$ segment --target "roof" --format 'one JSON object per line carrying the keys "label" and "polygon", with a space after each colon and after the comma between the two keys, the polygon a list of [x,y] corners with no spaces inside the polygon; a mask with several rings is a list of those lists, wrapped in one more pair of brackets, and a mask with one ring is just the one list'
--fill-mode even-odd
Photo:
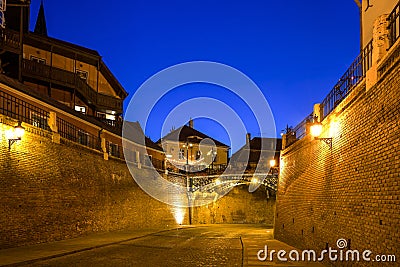
{"label": "roof", "polygon": [[[163,152],[163,150],[159,145],[152,141],[149,137],[145,136],[143,131],[139,123],[140,122],[136,122],[124,121],[123,132],[123,137],[131,141],[140,145],[144,145],[148,148],[154,149]],[[143,144],[143,139],[144,141],[145,144]]]}
{"label": "roof", "polygon": [[247,162],[247,153],[248,155],[248,162],[258,162],[263,153],[265,153],[265,156],[269,156],[271,152],[275,152],[274,154],[278,153],[282,148],[282,139],[278,138],[269,138],[255,137],[248,143],[243,146],[236,152],[231,156],[231,161],[242,162]]}
{"label": "roof", "polygon": [[47,28],[46,23],[44,9],[43,2],[42,0],[40,7],[38,15],[35,26],[34,32],[41,35],[46,36],[47,36]]}
{"label": "roof", "polygon": [[[191,142],[195,143],[199,143],[204,139],[208,138],[212,140],[215,144],[217,146],[229,148],[229,146],[197,130],[186,125],[183,126],[171,132],[156,142],[159,144],[164,141],[175,141],[179,140],[179,142],[186,142],[189,138]],[[198,137],[198,140],[197,138],[193,138],[193,136]]]}

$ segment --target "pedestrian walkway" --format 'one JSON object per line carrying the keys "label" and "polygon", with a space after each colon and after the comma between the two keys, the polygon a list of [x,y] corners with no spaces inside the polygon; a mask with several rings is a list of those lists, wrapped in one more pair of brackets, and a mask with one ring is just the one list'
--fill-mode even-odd
{"label": "pedestrian walkway", "polygon": [[132,240],[153,234],[171,230],[171,229],[164,229],[124,230],[105,233],[92,234],[82,237],[59,241],[49,243],[26,246],[0,250],[0,266],[9,266],[38,261],[39,260],[50,259],[93,249],[99,248],[110,245]]}
{"label": "pedestrian walkway", "polygon": [[[290,251],[294,250],[298,251],[301,256],[301,250],[295,248],[285,243],[271,238],[273,235],[273,229],[266,229],[260,228],[260,229],[242,233],[241,238],[244,250],[243,261],[243,266],[269,266],[292,267],[296,266],[313,267],[319,267],[324,266],[318,262],[309,262],[301,261],[297,262],[291,261],[279,261],[277,255],[277,251],[284,250],[287,254],[285,255],[287,259]],[[274,251],[272,260],[271,257],[271,251]],[[262,251],[260,254],[260,249]]]}

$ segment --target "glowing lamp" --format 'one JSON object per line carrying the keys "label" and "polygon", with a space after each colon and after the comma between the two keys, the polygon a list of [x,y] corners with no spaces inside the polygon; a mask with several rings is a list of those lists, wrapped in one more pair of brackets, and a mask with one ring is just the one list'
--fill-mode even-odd
{"label": "glowing lamp", "polygon": [[276,160],[274,159],[272,159],[269,161],[270,167],[275,167],[276,163]]}
{"label": "glowing lamp", "polygon": [[332,138],[320,138],[319,136],[321,135],[322,131],[322,125],[319,121],[318,123],[318,117],[316,116],[315,115],[314,120],[313,124],[310,127],[310,131],[312,136],[313,136],[315,140],[320,140],[325,142],[331,149],[332,147]]}
{"label": "glowing lamp", "polygon": [[18,122],[18,125],[6,131],[6,138],[8,139],[9,143],[9,150],[10,150],[12,145],[17,141],[21,140],[25,132],[25,128],[23,126],[22,128],[21,122]]}
{"label": "glowing lamp", "polygon": [[322,124],[319,122],[315,122],[311,125],[310,129],[311,135],[314,137],[319,137],[321,135],[322,131]]}

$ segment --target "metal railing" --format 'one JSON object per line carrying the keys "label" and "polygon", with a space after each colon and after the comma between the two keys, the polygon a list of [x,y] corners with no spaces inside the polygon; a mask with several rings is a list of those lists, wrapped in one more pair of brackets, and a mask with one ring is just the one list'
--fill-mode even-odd
{"label": "metal railing", "polygon": [[[319,119],[322,120],[330,114],[341,102],[365,77],[367,71],[371,68],[372,64],[372,48],[373,50],[372,39],[366,46],[360,54],[350,66],[344,74],[339,80],[334,87],[325,98],[322,102],[322,118]],[[313,117],[313,112],[305,117],[297,126],[292,129],[291,134],[295,133],[296,140],[303,138],[306,134],[307,123],[312,121]],[[288,146],[296,141],[292,140],[293,141],[288,142]]]}
{"label": "metal railing", "polygon": [[46,130],[50,130],[48,124],[49,112],[46,111],[27,102],[0,90],[0,113],[4,115],[22,122],[24,122],[43,129]]}
{"label": "metal railing", "polygon": [[295,133],[295,135],[296,139],[300,139],[304,137],[306,135],[306,131],[307,123],[311,122],[313,118],[313,112],[310,113],[312,114],[310,114],[291,130]]}
{"label": "metal railing", "polygon": [[359,84],[365,77],[367,71],[371,68],[372,64],[372,40],[371,40],[339,80],[334,87],[322,102],[322,107],[323,111],[321,120],[331,113],[334,108],[351,92],[353,88]]}
{"label": "metal railing", "polygon": [[57,122],[58,132],[60,135],[62,137],[73,142],[75,142],[93,149],[99,150],[100,148],[100,139],[99,137],[89,133],[82,129],[66,121],[61,118],[57,117]]}
{"label": "metal railing", "polygon": [[389,15],[387,19],[389,22],[388,31],[389,29],[389,47],[391,47],[395,44],[397,40],[400,36],[400,0],[393,10]]}
{"label": "metal railing", "polygon": [[106,142],[106,147],[107,153],[111,156],[122,159],[124,159],[123,147],[117,144],[107,141]]}

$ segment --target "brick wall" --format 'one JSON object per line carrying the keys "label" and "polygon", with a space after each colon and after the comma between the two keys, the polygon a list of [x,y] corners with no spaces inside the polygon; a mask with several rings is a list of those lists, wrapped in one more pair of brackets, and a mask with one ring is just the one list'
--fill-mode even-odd
{"label": "brick wall", "polygon": [[[13,145],[10,152],[4,134],[5,130],[9,128],[5,123],[9,123],[6,117],[0,117],[0,237],[0,248],[3,248],[70,238],[91,232],[108,231],[126,228],[170,227],[176,225],[170,206],[153,199],[141,190],[132,178],[124,162],[116,159],[104,160],[101,153],[72,143],[62,144],[51,143],[50,133],[24,125],[28,129],[23,140]],[[142,174],[146,175],[146,169]]]}
{"label": "brick wall", "polygon": [[[241,185],[233,188],[230,192],[220,199],[205,206],[195,207],[193,213],[193,223],[198,224],[231,223],[259,223],[269,225],[273,225],[275,204],[275,195],[267,193],[264,186],[260,186],[255,192],[249,194],[247,185]],[[213,199],[214,195],[209,194],[211,199]]]}
{"label": "brick wall", "polygon": [[[52,143],[52,133],[23,123],[26,132],[22,140],[15,143],[9,151],[4,132],[17,122],[0,114],[0,249],[5,248],[72,238],[94,232],[99,232],[130,228],[172,227],[177,225],[175,219],[180,213],[184,215],[183,225],[188,223],[188,210],[184,208],[174,208],[154,199],[141,190],[132,178],[123,160],[110,158],[104,161],[102,153],[65,140],[60,144]],[[193,215],[193,223],[260,223],[273,224],[274,195],[268,198],[265,189],[260,188],[252,194],[248,192],[247,185],[235,188],[226,196],[207,206],[195,208]],[[140,175],[152,176],[146,169],[142,169]]]}
{"label": "brick wall", "polygon": [[[292,145],[281,153],[283,163],[278,188],[275,227],[275,237],[294,246],[305,249],[323,250],[327,245],[335,249],[337,239],[343,238],[350,242],[350,248],[362,251],[368,249],[375,254],[395,254],[400,261],[400,153],[400,63],[398,62],[375,86],[366,91],[365,83],[358,86],[323,122],[325,130],[321,136],[333,136],[332,150],[323,141],[313,140],[308,136]],[[361,262],[356,266],[385,266],[383,263],[371,263]],[[333,262],[329,263],[340,266],[354,266],[354,263]],[[386,266],[394,266],[392,262]]]}

